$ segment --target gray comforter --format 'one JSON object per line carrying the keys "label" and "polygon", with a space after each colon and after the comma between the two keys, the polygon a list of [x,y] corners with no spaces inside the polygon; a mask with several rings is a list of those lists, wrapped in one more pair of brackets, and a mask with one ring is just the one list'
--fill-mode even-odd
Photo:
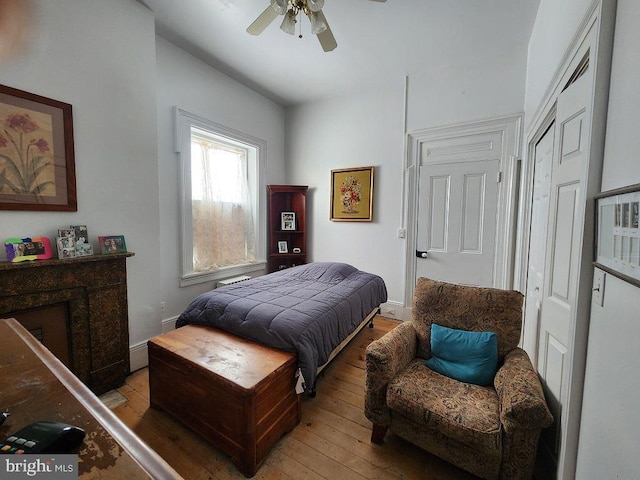
{"label": "gray comforter", "polygon": [[317,368],[327,362],[330,354],[362,321],[373,309],[387,300],[386,286],[380,276],[360,271],[350,265],[342,263],[311,263],[262,276],[207,292],[197,297],[179,317],[176,327],[192,324],[210,325],[274,348],[297,353],[300,368],[305,381],[305,390],[310,391],[314,389]]}

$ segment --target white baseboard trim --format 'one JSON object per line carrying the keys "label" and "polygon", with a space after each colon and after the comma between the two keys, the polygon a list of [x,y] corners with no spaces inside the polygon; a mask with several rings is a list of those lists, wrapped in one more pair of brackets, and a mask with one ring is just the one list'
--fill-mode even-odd
{"label": "white baseboard trim", "polygon": [[[130,346],[130,368],[131,372],[144,368],[148,366],[148,359],[147,340],[134,345]],[[165,333],[175,329],[175,326],[178,316],[177,316],[162,320],[162,325],[161,329],[162,333]]]}
{"label": "white baseboard trim", "polygon": [[131,372],[144,368],[148,365],[148,358],[147,341],[136,344],[130,347],[130,368]]}
{"label": "white baseboard trim", "polygon": [[163,319],[162,322],[162,333],[166,333],[175,329],[176,322],[179,317],[180,316],[175,316],[167,319]]}
{"label": "white baseboard trim", "polygon": [[394,301],[389,301],[381,305],[381,315],[388,318],[391,318],[403,321],[411,320],[411,308],[405,307],[402,303]]}

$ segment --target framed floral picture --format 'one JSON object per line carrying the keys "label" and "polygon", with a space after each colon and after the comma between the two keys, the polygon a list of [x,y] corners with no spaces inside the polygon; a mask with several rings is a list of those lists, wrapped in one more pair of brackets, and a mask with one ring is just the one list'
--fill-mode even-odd
{"label": "framed floral picture", "polygon": [[0,210],[77,211],[76,184],[72,112],[72,105],[6,86],[0,85]]}
{"label": "framed floral picture", "polygon": [[331,204],[330,217],[330,221],[362,221],[360,222],[372,221],[373,201],[373,190],[374,166],[331,170],[331,193],[330,206]]}

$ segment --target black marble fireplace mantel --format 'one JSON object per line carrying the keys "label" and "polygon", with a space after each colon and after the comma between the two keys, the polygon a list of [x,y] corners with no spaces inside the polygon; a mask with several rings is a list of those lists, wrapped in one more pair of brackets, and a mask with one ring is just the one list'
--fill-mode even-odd
{"label": "black marble fireplace mantel", "polygon": [[[13,317],[22,322],[21,317],[38,323],[37,329],[54,329],[67,348],[67,358],[61,358],[76,376],[96,394],[100,394],[122,385],[130,370],[126,266],[126,259],[134,253],[83,256],[82,257],[16,262],[0,262],[0,317]],[[53,320],[60,316],[59,312],[63,312],[61,321]],[[46,339],[42,342],[48,347]]]}

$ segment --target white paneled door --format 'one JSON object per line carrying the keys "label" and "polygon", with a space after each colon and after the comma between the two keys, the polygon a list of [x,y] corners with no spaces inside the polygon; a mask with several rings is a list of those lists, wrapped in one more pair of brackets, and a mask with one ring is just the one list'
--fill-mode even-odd
{"label": "white paneled door", "polygon": [[529,255],[525,311],[523,331],[524,348],[528,353],[534,365],[537,361],[538,351],[538,333],[544,284],[544,275],[549,214],[549,201],[551,186],[551,177],[554,141],[554,125],[552,125],[536,145],[534,151],[534,171],[530,234]]}
{"label": "white paneled door", "polygon": [[538,339],[537,368],[543,382],[550,409],[555,418],[554,427],[543,432],[543,441],[549,452],[561,461],[568,449],[573,450],[574,446],[566,444],[571,426],[569,414],[571,395],[571,383],[579,373],[573,371],[576,346],[573,342],[577,321],[585,321],[576,317],[580,264],[586,206],[585,195],[586,176],[588,164],[589,116],[586,108],[591,87],[589,71],[558,96],[549,203],[544,282]]}
{"label": "white paneled door", "polygon": [[419,172],[419,196],[416,250],[416,277],[422,276],[438,280],[471,285],[492,286],[494,269],[499,174],[499,159],[462,161],[440,164],[421,164]]}

